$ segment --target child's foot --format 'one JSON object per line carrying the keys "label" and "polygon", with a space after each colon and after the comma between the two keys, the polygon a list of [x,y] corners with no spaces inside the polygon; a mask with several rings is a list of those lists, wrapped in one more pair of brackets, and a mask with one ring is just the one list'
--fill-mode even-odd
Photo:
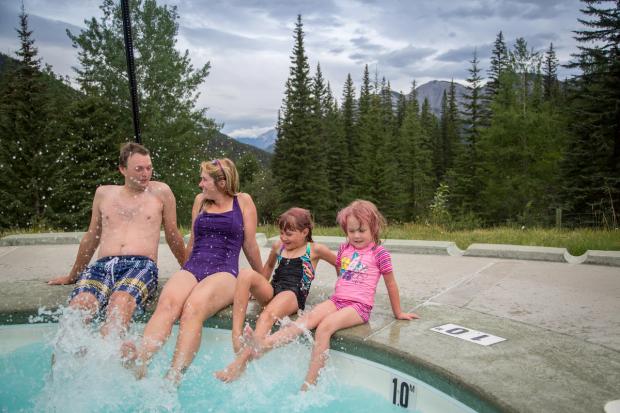
{"label": "child's foot", "polygon": [[314,387],[314,385],[306,381],[305,380],[300,389],[300,391],[305,392],[311,390],[312,387]]}
{"label": "child's foot", "polygon": [[234,381],[240,377],[245,370],[246,366],[246,362],[241,362],[237,359],[224,369],[216,372],[214,374],[216,378],[224,382],[229,383]]}
{"label": "child's foot", "polygon": [[231,364],[228,365],[225,369],[215,372],[215,377],[224,382],[228,383],[233,381],[240,377],[245,370],[249,361],[254,358],[254,349],[249,346],[245,346],[242,350]]}

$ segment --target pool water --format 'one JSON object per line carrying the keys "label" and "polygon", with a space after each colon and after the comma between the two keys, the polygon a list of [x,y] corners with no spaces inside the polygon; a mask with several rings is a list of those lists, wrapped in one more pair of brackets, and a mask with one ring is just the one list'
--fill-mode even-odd
{"label": "pool water", "polygon": [[[169,365],[175,341],[176,330],[162,351],[155,358],[145,379],[138,380],[118,362],[118,342],[103,340],[92,330],[81,337],[77,331],[67,331],[62,338],[58,333],[58,324],[0,326],[0,411],[19,412],[61,412],[327,412],[368,411],[379,412],[403,412],[402,407],[397,407],[384,397],[365,388],[352,385],[340,377],[331,362],[322,374],[319,385],[305,394],[299,391],[309,362],[309,344],[303,340],[271,352],[249,366],[242,378],[231,384],[222,383],[213,376],[213,372],[226,366],[233,358],[229,331],[204,328],[200,351],[177,391],[173,390],[163,377]],[[56,359],[52,368],[51,361],[53,347]],[[137,333],[144,326],[137,326]]]}
{"label": "pool water", "polygon": [[[212,373],[226,367],[233,359],[229,330],[203,328],[200,350],[177,390],[164,377],[169,367],[176,340],[176,327],[167,343],[154,358],[144,379],[136,380],[132,373],[121,365],[119,354],[121,342],[118,338],[103,339],[98,332],[96,323],[84,326],[81,313],[69,307],[52,312],[40,308],[39,315],[30,317],[30,324],[0,326],[0,412],[265,412],[359,412],[476,413],[471,408],[420,380],[383,365],[359,357],[333,350],[316,386],[306,393],[299,391],[308,367],[313,337],[307,330],[297,341],[269,353],[252,363],[238,381],[230,384],[222,383]],[[145,324],[134,323],[127,337],[137,342],[140,338]],[[449,387],[448,394],[459,394]]]}

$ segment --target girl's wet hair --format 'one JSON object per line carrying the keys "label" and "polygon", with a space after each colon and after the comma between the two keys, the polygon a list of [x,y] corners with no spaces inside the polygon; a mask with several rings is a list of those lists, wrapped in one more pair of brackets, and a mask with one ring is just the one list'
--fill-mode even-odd
{"label": "girl's wet hair", "polygon": [[278,219],[278,226],[281,231],[303,231],[304,229],[308,229],[308,233],[306,236],[306,242],[313,242],[312,237],[312,230],[314,225],[310,211],[302,208],[294,207],[281,214]]}
{"label": "girl's wet hair", "polygon": [[387,226],[387,222],[383,216],[372,202],[358,199],[350,203],[349,205],[338,212],[336,220],[338,224],[346,235],[347,231],[347,219],[351,216],[355,217],[359,222],[367,225],[373,237],[374,241],[377,245],[380,244],[380,235],[383,229]]}

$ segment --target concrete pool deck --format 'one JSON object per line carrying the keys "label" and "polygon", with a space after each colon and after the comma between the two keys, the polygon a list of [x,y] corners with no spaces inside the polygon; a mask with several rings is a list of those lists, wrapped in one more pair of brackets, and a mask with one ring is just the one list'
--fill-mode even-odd
{"label": "concrete pool deck", "polygon": [[[346,330],[335,335],[334,346],[376,348],[391,356],[389,363],[399,363],[415,366],[404,372],[424,379],[427,374],[431,383],[445,392],[454,387],[472,396],[468,404],[482,411],[528,412],[602,412],[606,403],[620,398],[620,266],[508,259],[499,256],[437,255],[408,253],[406,248],[397,247],[392,255],[403,308],[417,312],[422,319],[410,322],[393,320],[384,284],[380,282],[377,292],[376,305],[369,324]],[[21,245],[15,241],[11,246],[0,246],[0,312],[4,322],[26,320],[25,315],[35,314],[42,305],[51,310],[64,303],[73,286],[47,286],[46,281],[69,270],[77,253],[77,243]],[[507,339],[490,346],[484,346],[430,330],[444,324],[453,324]],[[321,262],[309,298],[309,305],[322,301],[331,292],[335,278],[334,270]],[[178,267],[168,247],[162,244],[159,260],[161,286]],[[225,327],[231,313],[227,308],[211,322]],[[264,260],[268,253],[268,246],[260,248]],[[248,265],[242,254],[241,267]],[[477,405],[475,397],[485,402]]]}

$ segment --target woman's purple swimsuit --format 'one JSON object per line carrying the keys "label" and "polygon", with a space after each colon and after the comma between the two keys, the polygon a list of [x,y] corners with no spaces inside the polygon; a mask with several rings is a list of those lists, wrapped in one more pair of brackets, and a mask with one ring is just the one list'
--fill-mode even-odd
{"label": "woman's purple swimsuit", "polygon": [[209,213],[202,211],[195,220],[193,228],[194,238],[193,248],[189,259],[182,268],[192,273],[199,282],[210,275],[219,272],[227,272],[236,277],[238,275],[239,255],[244,239],[243,217],[236,195],[233,200],[233,210],[222,213]]}

